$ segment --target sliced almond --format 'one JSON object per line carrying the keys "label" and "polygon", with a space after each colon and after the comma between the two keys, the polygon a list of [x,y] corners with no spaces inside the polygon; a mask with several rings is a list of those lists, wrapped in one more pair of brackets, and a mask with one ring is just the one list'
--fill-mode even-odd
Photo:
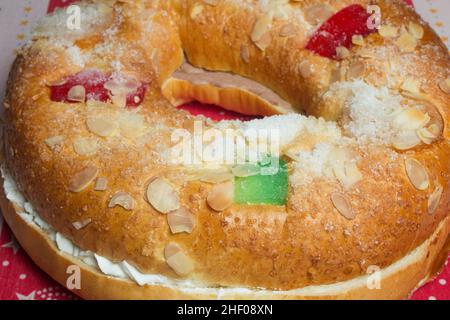
{"label": "sliced almond", "polygon": [[190,13],[191,20],[192,19],[196,19],[202,12],[204,8],[203,5],[199,4],[195,4],[197,5],[194,5]]}
{"label": "sliced almond", "polygon": [[[429,127],[427,128],[422,128],[418,130],[417,131],[417,135],[420,139],[424,143],[429,145],[433,143],[438,137],[435,130]],[[435,126],[437,125],[433,125],[431,126]]]}
{"label": "sliced almond", "polygon": [[405,169],[408,177],[413,186],[417,189],[422,191],[428,189],[430,183],[428,173],[425,167],[417,160],[413,158],[407,158],[405,161]]}
{"label": "sliced almond", "polygon": [[289,17],[290,9],[291,8],[284,3],[289,2],[285,0],[283,0],[278,2],[276,1],[272,1],[271,3],[272,5],[270,11],[274,12],[273,13],[274,18],[282,20],[287,20]]}
{"label": "sliced almond", "polygon": [[248,177],[258,175],[260,174],[261,170],[259,166],[255,164],[241,164],[243,165],[238,165],[234,167],[233,166],[232,172],[235,177]]}
{"label": "sliced almond", "polygon": [[271,15],[267,14],[262,16],[255,22],[251,35],[251,38],[254,43],[256,43],[260,41],[263,37],[269,30],[272,22],[272,18]]}
{"label": "sliced almond", "polygon": [[113,208],[117,206],[119,206],[126,210],[130,211],[134,209],[135,204],[134,200],[128,193],[122,192],[117,192],[111,199],[108,206],[109,208]]}
{"label": "sliced almond", "polygon": [[421,143],[421,140],[417,134],[416,131],[412,130],[406,130],[399,132],[393,139],[392,144],[396,149],[402,151],[411,149],[417,146]]}
{"label": "sliced almond", "polygon": [[161,178],[156,178],[149,184],[146,193],[148,202],[155,208],[158,212],[166,214],[172,211],[176,210],[180,208],[180,202],[178,194],[169,183],[165,179]]}
{"label": "sliced almond", "polygon": [[272,40],[272,36],[271,36],[270,32],[266,32],[262,37],[261,39],[255,42],[255,44],[261,51],[265,51],[269,46],[270,45]]}
{"label": "sliced almond", "polygon": [[85,87],[80,85],[75,85],[77,86],[74,86],[69,90],[68,95],[67,97],[69,101],[76,102],[85,102],[86,98],[86,91]]}
{"label": "sliced almond", "polygon": [[420,111],[415,109],[410,108],[402,111],[394,118],[393,123],[394,128],[401,130],[417,130],[425,126],[430,120],[429,115]]}
{"label": "sliced almond", "polygon": [[54,137],[47,138],[45,141],[46,145],[51,149],[53,150],[62,145],[64,138],[61,136],[52,136]]}
{"label": "sliced almond", "polygon": [[304,11],[306,21],[310,24],[312,25],[316,25],[320,24],[324,22],[334,14],[332,7],[327,4],[317,4],[306,8],[305,13]]}
{"label": "sliced almond", "polygon": [[393,38],[397,37],[399,29],[400,28],[388,25],[382,25],[379,29],[378,31],[381,36],[385,38]]}
{"label": "sliced almond", "polygon": [[417,45],[417,39],[407,32],[403,32],[396,42],[397,47],[399,48],[401,52],[414,52],[415,49]]}
{"label": "sliced almond", "polygon": [[180,276],[186,276],[193,271],[194,267],[192,260],[184,253],[182,249],[178,244],[174,243],[169,243],[165,248],[164,253],[167,264]]}
{"label": "sliced almond", "polygon": [[442,196],[443,192],[443,188],[442,185],[438,184],[433,192],[430,196],[428,200],[428,212],[429,214],[433,214],[437,209],[438,208],[441,201]]}
{"label": "sliced almond", "polygon": [[347,80],[351,80],[360,78],[364,75],[366,67],[363,61],[355,61],[350,65],[348,70],[347,73]]}
{"label": "sliced almond", "polygon": [[73,146],[74,150],[78,155],[85,156],[91,156],[96,154],[98,149],[98,145],[96,141],[91,139],[83,138],[77,138],[74,142]]}
{"label": "sliced almond", "polygon": [[285,24],[280,30],[280,31],[279,35],[282,37],[290,37],[294,35],[295,35],[296,31],[295,25],[292,23],[287,23],[289,24]]}
{"label": "sliced almond", "polygon": [[105,178],[98,178],[96,182],[94,190],[97,191],[105,191],[107,190],[108,180]]}
{"label": "sliced almond", "polygon": [[336,57],[341,60],[348,58],[350,56],[350,52],[347,48],[343,46],[340,46],[336,48]]}
{"label": "sliced almond", "polygon": [[349,201],[343,194],[337,193],[332,193],[331,198],[332,202],[335,207],[342,216],[349,220],[353,220],[356,216]]}
{"label": "sliced almond", "polygon": [[96,167],[90,166],[84,169],[75,175],[70,181],[69,186],[69,190],[72,192],[77,193],[81,192],[87,188],[96,178],[98,174],[99,170]]}
{"label": "sliced almond", "polygon": [[307,61],[302,61],[299,65],[299,71],[302,77],[304,78],[308,78],[313,74],[313,70],[311,64]]}
{"label": "sliced almond", "polygon": [[168,223],[172,233],[174,234],[181,233],[185,232],[191,234],[194,228],[195,228],[196,222],[195,216],[191,213],[190,213],[186,208],[182,207],[175,211],[171,212],[167,215]]}
{"label": "sliced almond", "polygon": [[73,223],[72,222],[73,227],[77,230],[80,230],[84,228],[92,222],[92,220],[91,219],[87,219],[82,221],[77,221]]}
{"label": "sliced almond", "polygon": [[418,39],[422,39],[424,35],[424,31],[423,27],[419,24],[412,22],[410,22],[408,26],[408,30],[411,35],[415,38]]}
{"label": "sliced almond", "polygon": [[223,211],[232,205],[234,196],[234,186],[232,182],[225,182],[227,183],[218,184],[214,186],[210,192],[207,197],[207,202],[210,207],[214,210],[219,212]]}
{"label": "sliced almond", "polygon": [[448,78],[444,80],[439,83],[439,86],[441,90],[445,93],[450,94],[450,78]]}
{"label": "sliced almond", "polygon": [[122,136],[128,139],[133,140],[140,136],[144,133],[145,125],[145,118],[141,115],[129,112],[121,114],[119,121],[120,131]]}
{"label": "sliced almond", "polygon": [[241,57],[244,62],[248,64],[250,61],[250,56],[249,47],[245,44],[244,43],[241,47]]}
{"label": "sliced almond", "polygon": [[114,135],[117,131],[118,129],[118,122],[113,119],[105,117],[97,117],[93,118],[89,118],[87,121],[87,126],[90,131],[95,134],[101,137],[110,137]]}
{"label": "sliced almond", "polygon": [[352,38],[352,42],[354,45],[363,46],[365,45],[365,41],[363,36],[361,35],[353,35]]}
{"label": "sliced almond", "polygon": [[333,171],[336,177],[341,183],[345,189],[349,189],[353,187],[357,183],[362,180],[362,175],[355,162],[346,161],[343,163],[336,163],[333,167]]}

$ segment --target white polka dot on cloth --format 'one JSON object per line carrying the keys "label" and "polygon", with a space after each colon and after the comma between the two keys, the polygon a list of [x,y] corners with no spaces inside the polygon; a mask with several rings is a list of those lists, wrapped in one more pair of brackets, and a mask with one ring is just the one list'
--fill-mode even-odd
{"label": "white polka dot on cloth", "polygon": [[431,296],[427,299],[430,300],[436,300],[438,299],[434,296]]}
{"label": "white polka dot on cloth", "polygon": [[439,284],[443,286],[447,284],[447,281],[445,279],[441,279],[437,282],[439,282]]}
{"label": "white polka dot on cloth", "polygon": [[20,280],[22,280],[26,279],[27,275],[26,277],[26,274],[21,274],[19,277]]}
{"label": "white polka dot on cloth", "polygon": [[2,262],[2,266],[5,267],[9,266],[10,262],[6,260]]}

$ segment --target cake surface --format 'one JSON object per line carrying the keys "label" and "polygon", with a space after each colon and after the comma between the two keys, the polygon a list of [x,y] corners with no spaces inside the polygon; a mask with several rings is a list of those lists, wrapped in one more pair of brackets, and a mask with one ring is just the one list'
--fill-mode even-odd
{"label": "cake surface", "polygon": [[[5,195],[28,220],[28,226],[3,198],[7,221],[32,258],[45,265],[36,249],[60,261],[59,268],[42,267],[60,282],[66,262],[76,258],[92,285],[78,294],[91,298],[127,298],[122,294],[103,296],[98,284],[130,288],[129,298],[259,298],[305,298],[324,297],[347,298],[403,298],[437,271],[448,248],[450,192],[449,187],[449,53],[436,34],[414,11],[399,1],[184,1],[81,1],[82,30],[65,29],[66,12],[59,11],[44,19],[34,32],[33,41],[22,50],[12,70],[5,102],[4,161]],[[243,142],[247,153],[224,153],[228,163],[191,154],[189,164],[176,147],[185,134],[195,136],[198,128],[211,134],[200,142],[215,154],[216,136],[233,135],[233,146]],[[173,106],[193,99],[233,107],[235,111],[267,117],[246,122],[236,121],[215,122],[185,113]],[[363,20],[368,5],[377,5],[383,16],[379,29],[356,25],[351,28],[338,22],[357,15]],[[373,292],[366,286],[367,275],[375,266],[383,272],[383,290]],[[257,137],[256,149],[248,134],[263,131],[277,134],[275,156],[262,135]],[[276,174],[263,174],[266,160],[278,166]],[[17,193],[8,192],[6,185],[13,186]]]}

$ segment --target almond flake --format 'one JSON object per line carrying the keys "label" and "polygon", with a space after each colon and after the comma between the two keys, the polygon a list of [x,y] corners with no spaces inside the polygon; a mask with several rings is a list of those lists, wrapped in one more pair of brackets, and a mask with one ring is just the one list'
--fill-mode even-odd
{"label": "almond flake", "polygon": [[117,131],[118,127],[118,123],[112,119],[111,119],[104,117],[97,117],[95,118],[89,118],[87,121],[87,126],[90,131],[95,134],[101,137],[110,137],[114,135]]}
{"label": "almond flake", "polygon": [[227,183],[218,184],[214,186],[210,192],[207,197],[207,202],[210,207],[214,210],[219,212],[223,211],[232,205],[234,196],[234,186],[232,182],[225,182]]}
{"label": "almond flake", "polygon": [[307,61],[302,61],[299,65],[299,71],[302,77],[304,78],[308,78],[313,74],[313,70],[311,64]]}
{"label": "almond flake", "polygon": [[287,23],[289,24],[285,24],[280,30],[280,31],[279,35],[282,37],[290,37],[294,35],[295,35],[296,31],[295,25],[292,23]]}
{"label": "almond flake", "polygon": [[202,12],[204,8],[203,5],[199,4],[196,4],[192,9],[190,15],[191,19],[196,19]]}
{"label": "almond flake", "polygon": [[415,109],[410,108],[404,110],[397,115],[394,120],[393,123],[394,128],[401,130],[417,130],[425,126],[430,120],[429,115]]}
{"label": "almond flake", "polygon": [[409,33],[415,38],[418,39],[422,39],[424,35],[424,31],[423,27],[419,24],[411,22],[410,21],[408,28]]}
{"label": "almond flake", "polygon": [[266,32],[262,37],[261,39],[255,42],[255,44],[261,51],[265,51],[269,45],[270,45],[272,40],[272,36],[271,36],[270,32]]}
{"label": "almond flake", "polygon": [[128,193],[122,192],[117,192],[111,199],[108,205],[109,208],[113,208],[117,206],[119,206],[128,211],[132,211],[133,210],[135,205],[134,200]]}
{"label": "almond flake", "polygon": [[427,128],[422,128],[417,131],[417,135],[423,143],[430,145],[431,144],[436,140],[438,136],[435,131],[431,128],[430,127],[433,126],[437,126],[435,125],[431,125],[431,126]]}
{"label": "almond flake", "polygon": [[308,7],[305,11],[305,18],[308,23],[312,25],[316,25],[320,24],[324,22],[334,14],[333,9],[327,4],[318,4]]}
{"label": "almond flake", "polygon": [[244,62],[248,64],[250,61],[250,55],[249,48],[246,44],[242,44],[240,52],[241,52],[241,57]]}
{"label": "almond flake", "polygon": [[417,134],[414,130],[406,130],[398,133],[393,139],[392,143],[394,147],[395,148],[400,151],[408,150],[417,146],[421,143],[421,140]]}
{"label": "almond flake", "polygon": [[392,26],[386,25],[382,25],[379,29],[378,31],[380,35],[384,38],[393,38],[397,37],[399,29],[399,28]]}
{"label": "almond flake", "polygon": [[85,87],[80,85],[76,85],[69,90],[68,95],[67,97],[69,101],[76,102],[85,102],[86,96],[86,91]]}
{"label": "almond flake", "polygon": [[439,83],[439,86],[442,91],[447,94],[450,94],[450,78],[448,78],[444,80]]}
{"label": "almond flake", "polygon": [[91,139],[81,138],[77,138],[74,142],[73,146],[74,150],[78,155],[85,156],[91,156],[96,154],[98,149],[98,145],[96,141]]}
{"label": "almond flake", "polygon": [[92,222],[92,220],[90,219],[85,219],[87,220],[79,221],[72,223],[73,227],[77,230],[80,230],[84,228]]}
{"label": "almond flake", "polygon": [[335,207],[342,216],[349,220],[353,220],[356,216],[347,198],[343,195],[339,193],[332,193],[331,198],[332,202]]}
{"label": "almond flake", "polygon": [[51,137],[45,140],[45,142],[48,147],[53,150],[62,145],[62,144],[64,140],[62,136],[53,136],[55,137]]}
{"label": "almond flake", "polygon": [[172,233],[176,234],[185,232],[191,234],[194,228],[195,228],[196,222],[195,216],[191,213],[186,209],[186,208],[182,207],[175,211],[171,212],[167,215],[168,223]]}
{"label": "almond flake", "polygon": [[84,169],[78,173],[70,180],[69,187],[69,191],[76,193],[82,192],[84,190],[95,180],[97,176],[99,171],[96,167],[90,166]]}
{"label": "almond flake", "polygon": [[363,46],[365,45],[364,37],[361,35],[353,35],[352,38],[352,42],[354,45]]}
{"label": "almond flake", "polygon": [[443,192],[443,188],[442,185],[438,184],[433,192],[430,196],[428,200],[428,212],[429,214],[433,214],[437,209],[438,208],[441,201],[442,196]]}
{"label": "almond flake", "polygon": [[417,45],[417,41],[415,37],[413,37],[410,33],[406,32],[403,32],[396,42],[397,47],[399,48],[401,52],[414,52],[415,49]]}
{"label": "almond flake", "polygon": [[145,125],[145,121],[144,117],[138,114],[127,112],[120,115],[119,121],[120,131],[122,136],[128,139],[133,140],[140,136],[144,133]]}
{"label": "almond flake", "polygon": [[405,167],[407,175],[410,181],[415,188],[422,191],[428,189],[429,185],[429,178],[428,173],[425,167],[417,160],[413,158],[407,158],[405,161]]}
{"label": "almond flake", "polygon": [[160,178],[156,178],[148,185],[146,194],[148,202],[159,212],[165,214],[180,208],[180,202],[179,197],[177,193],[169,183],[164,179]]}
{"label": "almond flake", "polygon": [[338,59],[342,60],[348,58],[350,56],[350,52],[347,48],[343,46],[340,46],[336,48],[336,55]]}
{"label": "almond flake", "polygon": [[107,189],[108,180],[105,178],[98,178],[96,182],[94,190],[97,191],[106,191]]}
{"label": "almond flake", "polygon": [[261,40],[265,34],[269,31],[272,22],[272,18],[271,15],[266,14],[259,18],[255,23],[251,36],[252,41],[255,43]]}
{"label": "almond flake", "polygon": [[333,166],[333,171],[336,177],[341,183],[345,189],[349,189],[353,187],[357,183],[362,180],[362,175],[355,162],[347,161],[344,162],[336,162]]}
{"label": "almond flake", "polygon": [[192,260],[184,253],[182,249],[178,244],[174,243],[170,243],[165,247],[164,252],[165,258],[167,263],[173,270],[177,275],[181,276],[185,276],[191,273],[194,268]]}

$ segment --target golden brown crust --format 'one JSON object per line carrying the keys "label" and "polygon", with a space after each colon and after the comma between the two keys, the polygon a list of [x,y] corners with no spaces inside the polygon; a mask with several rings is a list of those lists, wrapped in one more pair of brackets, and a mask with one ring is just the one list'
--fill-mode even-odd
{"label": "golden brown crust", "polygon": [[[433,278],[441,269],[446,261],[450,240],[447,235],[450,230],[450,219],[446,218],[440,225],[438,229],[414,255],[414,259],[386,275],[386,270],[382,270],[380,289],[369,289],[366,285],[367,281],[362,281],[362,285],[349,287],[344,283],[340,283],[333,294],[283,294],[267,291],[255,293],[237,293],[221,294],[220,289],[213,289],[208,293],[194,292],[187,293],[181,288],[171,288],[160,286],[139,286],[134,282],[106,276],[100,273],[95,269],[66,254],[60,252],[49,238],[47,234],[37,227],[28,223],[19,216],[17,208],[6,198],[3,188],[0,188],[0,206],[6,220],[22,246],[35,262],[39,266],[63,286],[67,286],[68,272],[68,266],[79,265],[81,273],[81,290],[74,289],[74,293],[85,299],[226,299],[335,299],[404,299],[411,295],[418,283],[422,285]],[[2,185],[4,179],[0,178],[0,182]]]}
{"label": "golden brown crust", "polygon": [[[365,273],[368,266],[375,265],[384,268],[405,256],[431,236],[441,222],[447,219],[450,204],[448,95],[439,89],[438,82],[447,77],[450,61],[447,50],[431,29],[424,25],[425,35],[415,54],[400,54],[393,43],[384,41],[378,33],[366,39],[373,51],[384,49],[399,59],[392,62],[401,78],[411,75],[424,80],[422,89],[443,119],[443,137],[430,145],[424,145],[405,152],[396,152],[384,146],[356,145],[355,151],[361,159],[358,167],[364,176],[355,189],[347,190],[335,180],[315,179],[306,186],[291,186],[288,205],[284,207],[234,205],[223,212],[213,212],[204,201],[212,185],[196,181],[188,181],[184,174],[165,165],[162,156],[170,144],[171,130],[182,127],[192,130],[193,118],[172,108],[162,95],[160,85],[181,65],[183,49],[194,65],[212,70],[232,71],[263,83],[295,106],[312,114],[334,119],[342,112],[336,101],[320,100],[328,89],[332,71],[338,67],[346,68],[358,55],[353,53],[348,61],[341,63],[313,55],[303,49],[307,37],[274,38],[264,53],[252,42],[250,34],[260,12],[249,8],[244,10],[224,1],[216,6],[204,6],[201,13],[192,18],[192,11],[197,1],[168,1],[163,4],[173,6],[169,16],[151,7],[158,2],[136,1],[135,4],[116,3],[116,20],[118,33],[106,36],[103,29],[76,41],[83,53],[93,53],[82,66],[68,58],[67,48],[56,40],[40,37],[19,56],[11,73],[7,97],[5,142],[6,164],[22,191],[46,221],[80,247],[117,261],[127,260],[143,272],[178,277],[165,261],[163,248],[170,242],[178,242],[195,263],[195,271],[188,278],[210,286],[263,287],[276,290],[288,290],[313,285],[334,283],[349,280]],[[148,130],[139,138],[130,140],[123,137],[98,138],[86,128],[86,119],[92,114],[85,104],[67,104],[50,102],[48,85],[86,68],[96,68],[107,72],[112,71],[111,62],[120,62],[123,71],[150,85],[146,99],[138,113],[144,117]],[[155,176],[165,177],[175,185],[180,194],[181,202],[196,216],[197,226],[192,234],[171,235],[166,218],[149,205],[144,195],[148,183]],[[73,176],[88,165],[99,169],[99,176],[108,178],[108,191],[94,191],[92,185],[82,193],[70,193],[67,188]],[[423,23],[417,15],[397,1],[378,1],[389,24],[404,25],[411,21]],[[425,192],[415,189],[405,171],[405,158],[418,159],[428,171],[430,186]],[[348,220],[335,209],[330,196],[337,192],[346,194],[356,213],[356,219]],[[95,140],[100,146],[96,156],[81,156],[74,151],[73,144],[80,138]],[[131,212],[119,207],[107,208],[111,197],[118,192],[125,192],[133,197],[136,206]],[[443,190],[437,210],[428,214],[428,199],[439,184]],[[298,61],[306,61],[319,72],[305,78],[298,71]],[[44,141],[53,136],[64,136],[63,146],[51,150]],[[80,230],[73,228],[73,222],[91,219],[92,223]],[[331,1],[335,11],[355,1]],[[94,284],[105,279],[93,280],[92,296],[85,292],[86,297],[101,297]],[[404,297],[416,284],[407,283],[398,297]],[[249,62],[242,60],[242,45],[249,48]],[[152,17],[152,38],[146,35],[148,17]],[[298,34],[310,34],[311,30],[299,23]],[[301,8],[324,1],[306,1],[295,5]],[[276,22],[273,31],[274,36],[283,23]],[[158,47],[156,58],[150,52]],[[111,50],[110,43],[119,45]]]}

